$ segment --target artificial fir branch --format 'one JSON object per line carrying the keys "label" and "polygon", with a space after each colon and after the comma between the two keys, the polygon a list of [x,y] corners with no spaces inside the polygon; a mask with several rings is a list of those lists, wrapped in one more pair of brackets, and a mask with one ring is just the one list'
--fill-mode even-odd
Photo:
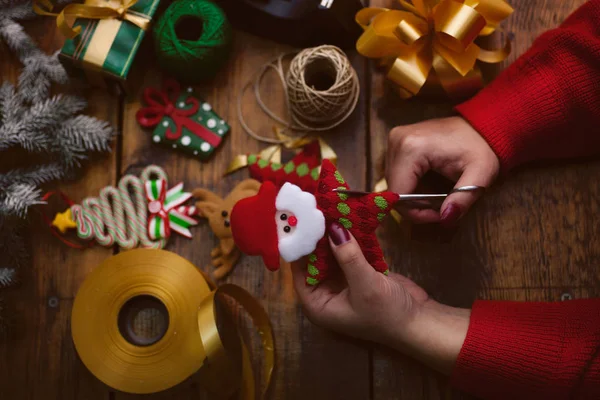
{"label": "artificial fir branch", "polygon": [[[69,77],[57,58],[58,53],[48,54],[42,52],[17,21],[36,17],[30,0],[0,0],[0,38],[16,56],[23,66],[16,87],[7,81],[0,85],[0,154],[24,153],[24,157],[18,157],[19,165],[2,169],[0,162],[0,254],[2,259],[0,266],[0,288],[13,282],[19,267],[28,261],[28,253],[25,249],[26,218],[31,207],[40,203],[43,192],[40,185],[73,176],[91,152],[110,152],[110,145],[115,132],[107,122],[81,114],[87,105],[84,99],[69,95],[51,95],[53,83],[66,84]],[[70,0],[60,0],[54,3],[61,6]]]}
{"label": "artificial fir branch", "polygon": [[7,286],[13,285],[16,281],[16,269],[14,268],[0,268],[0,288],[9,287]]}

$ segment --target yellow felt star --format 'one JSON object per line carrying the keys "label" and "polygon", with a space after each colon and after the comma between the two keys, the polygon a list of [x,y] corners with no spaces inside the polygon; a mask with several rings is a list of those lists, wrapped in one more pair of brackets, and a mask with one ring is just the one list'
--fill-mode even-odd
{"label": "yellow felt star", "polygon": [[76,222],[73,220],[71,210],[70,208],[62,213],[57,213],[52,223],[52,225],[56,227],[60,232],[64,234],[68,229],[72,228],[76,228],[77,226]]}

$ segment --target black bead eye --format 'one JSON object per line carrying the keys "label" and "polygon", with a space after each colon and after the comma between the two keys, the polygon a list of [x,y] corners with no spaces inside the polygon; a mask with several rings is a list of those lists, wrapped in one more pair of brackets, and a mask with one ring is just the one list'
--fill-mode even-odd
{"label": "black bead eye", "polygon": [[281,214],[280,219],[283,221],[287,220],[287,215],[285,214]]}
{"label": "black bead eye", "polygon": [[223,210],[221,214],[223,217],[227,217],[228,216],[228,212],[224,210],[224,212]]}
{"label": "black bead eye", "polygon": [[291,230],[290,226],[286,226],[283,228],[284,232],[289,233]]}
{"label": "black bead eye", "polygon": [[224,226],[228,228],[229,226],[230,228],[230,222],[229,220],[225,220],[224,222]]}

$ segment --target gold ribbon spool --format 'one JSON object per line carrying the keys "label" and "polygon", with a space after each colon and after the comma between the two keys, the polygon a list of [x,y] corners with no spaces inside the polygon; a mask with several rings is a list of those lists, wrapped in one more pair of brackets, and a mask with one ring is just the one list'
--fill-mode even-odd
{"label": "gold ribbon spool", "polygon": [[[121,253],[106,260],[89,275],[77,293],[72,312],[72,336],[77,351],[84,364],[99,380],[119,391],[138,394],[156,393],[173,387],[197,373],[203,386],[207,391],[225,398],[231,397],[237,390],[240,399],[255,399],[254,375],[248,349],[237,331],[221,332],[218,326],[217,297],[223,295],[233,298],[250,314],[261,336],[264,356],[262,397],[268,390],[274,365],[274,349],[272,328],[267,314],[259,302],[238,285],[226,284],[217,288],[203,273],[187,260],[169,251],[150,249],[136,249]],[[165,307],[168,325],[162,336],[150,342],[131,341],[126,314],[127,306],[140,299],[151,300]],[[223,346],[227,333],[236,340],[239,346]]]}
{"label": "gold ribbon spool", "polygon": [[68,18],[104,19],[116,19],[130,22],[134,24],[144,31],[148,29],[150,22],[149,17],[129,9],[139,1],[137,0],[86,0],[84,4],[69,4],[59,13],[52,13],[54,7],[50,0],[34,0],[33,9],[38,15],[56,16],[57,26],[64,36],[71,39],[79,35],[81,31],[81,27],[77,27],[73,28],[72,24],[67,21]]}
{"label": "gold ribbon spool", "polygon": [[511,50],[510,42],[507,38],[504,48],[496,50],[486,50],[476,45],[473,41],[480,36],[486,36],[496,31],[500,22],[513,13],[512,7],[503,0],[414,0],[410,1],[398,0],[405,11],[374,7],[364,8],[356,14],[356,22],[365,30],[356,43],[356,50],[364,56],[379,59],[380,64],[388,68],[387,77],[396,84],[399,93],[404,99],[417,95],[432,73],[449,95],[460,95],[482,86],[481,74],[476,65],[477,60],[488,63],[498,63],[507,58]]}

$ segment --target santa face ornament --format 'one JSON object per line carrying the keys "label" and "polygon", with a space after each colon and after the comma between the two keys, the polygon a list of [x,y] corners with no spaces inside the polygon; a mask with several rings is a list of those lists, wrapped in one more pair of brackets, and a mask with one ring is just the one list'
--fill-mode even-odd
{"label": "santa face ornament", "polygon": [[378,271],[387,274],[388,268],[375,235],[375,230],[383,219],[387,216],[398,199],[398,195],[390,192],[373,193],[362,196],[351,196],[333,191],[337,189],[350,189],[341,175],[329,160],[323,160],[316,193],[306,192],[293,183],[287,182],[279,189],[271,182],[267,181],[263,183],[257,195],[243,199],[236,203],[231,213],[231,225],[233,237],[236,244],[244,254],[261,256],[269,270],[276,271],[280,266],[281,259],[291,262],[307,257],[306,284],[316,285],[328,276],[332,268],[336,268],[337,264],[330,247],[325,228],[337,221],[353,234],[370,264]]}

